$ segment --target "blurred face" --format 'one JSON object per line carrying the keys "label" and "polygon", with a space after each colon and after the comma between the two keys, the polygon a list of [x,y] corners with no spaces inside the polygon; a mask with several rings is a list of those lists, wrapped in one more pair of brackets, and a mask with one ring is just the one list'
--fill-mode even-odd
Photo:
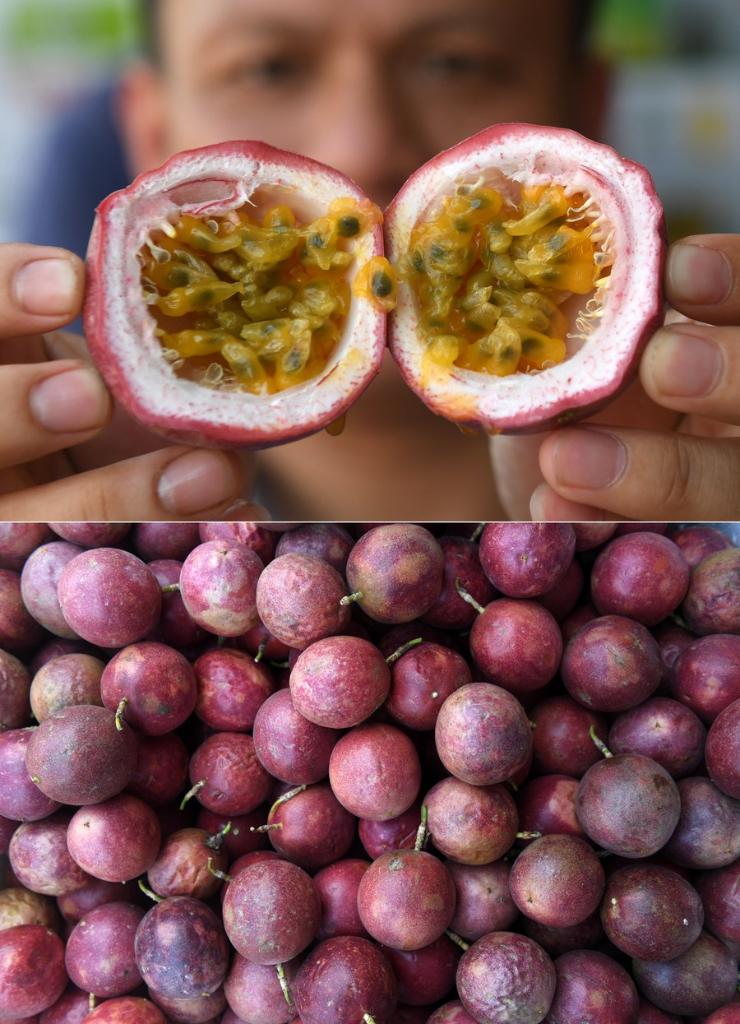
{"label": "blurred face", "polygon": [[135,171],[157,164],[172,152],[229,139],[257,139],[316,158],[350,175],[381,207],[388,203],[409,173],[432,155],[493,122],[516,120],[564,125],[574,120],[570,101],[576,90],[570,40],[571,2],[563,0],[365,0],[162,0],[161,66],[157,73],[139,72],[140,78],[124,96],[124,123]]}

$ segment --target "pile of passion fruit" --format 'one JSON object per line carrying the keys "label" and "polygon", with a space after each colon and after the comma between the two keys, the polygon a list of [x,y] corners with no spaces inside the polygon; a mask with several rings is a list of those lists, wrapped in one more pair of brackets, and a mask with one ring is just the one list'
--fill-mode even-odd
{"label": "pile of passion fruit", "polygon": [[250,446],[281,443],[323,429],[339,432],[344,415],[380,368],[387,339],[405,381],[433,411],[467,428],[491,432],[533,430],[585,415],[614,396],[630,379],[645,343],[663,315],[661,276],[664,249],[662,210],[646,171],[602,145],[565,130],[522,125],[493,126],[435,158],[412,175],[384,214],[348,179],[331,168],[259,143],[230,143],[181,154],[107,199],[100,207],[90,245],[86,331],[93,356],[121,402],[145,424],[168,435],[211,444]]}
{"label": "pile of passion fruit", "polygon": [[723,531],[707,526],[585,524],[230,524],[1,524],[0,532],[0,1020],[44,1024],[541,1024],[738,1024],[737,953],[740,946],[740,551]]}

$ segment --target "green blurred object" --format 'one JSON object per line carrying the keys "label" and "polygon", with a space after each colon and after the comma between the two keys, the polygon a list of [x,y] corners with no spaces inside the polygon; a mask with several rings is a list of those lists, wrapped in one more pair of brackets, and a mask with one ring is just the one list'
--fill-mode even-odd
{"label": "green blurred object", "polygon": [[656,59],[667,56],[670,50],[670,4],[663,0],[601,0],[598,10],[594,34],[594,49],[601,56],[611,61]]}
{"label": "green blurred object", "polygon": [[74,50],[84,55],[99,58],[115,56],[133,50],[139,43],[141,32],[138,7],[133,0],[66,0],[62,6],[57,0],[27,0],[14,8],[8,18],[7,39],[14,56],[33,55],[40,52]]}

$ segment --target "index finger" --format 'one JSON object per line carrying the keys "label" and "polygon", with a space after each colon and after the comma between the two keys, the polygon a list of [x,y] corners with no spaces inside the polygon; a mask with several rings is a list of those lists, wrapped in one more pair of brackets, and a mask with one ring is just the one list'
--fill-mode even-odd
{"label": "index finger", "polygon": [[75,254],[60,248],[11,243],[0,245],[0,339],[39,334],[64,326],[79,314],[82,306],[84,290],[84,264]]}
{"label": "index finger", "polygon": [[666,272],[667,297],[670,305],[692,320],[718,325],[740,325],[740,234],[708,234],[688,237],[672,245],[669,251]]}

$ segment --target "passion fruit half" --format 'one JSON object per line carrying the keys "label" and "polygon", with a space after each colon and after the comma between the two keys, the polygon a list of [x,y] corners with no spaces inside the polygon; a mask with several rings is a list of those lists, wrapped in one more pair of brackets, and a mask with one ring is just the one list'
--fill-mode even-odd
{"label": "passion fruit half", "polygon": [[383,255],[382,214],[349,179],[329,167],[257,142],[231,142],[177,154],[159,169],[140,175],[128,188],[110,195],[99,207],[88,250],[88,288],[83,319],[91,353],[114,395],[138,421],[174,440],[221,447],[262,447],[300,438],[323,428],[339,429],[343,415],[380,368],[385,342],[385,313],[395,300],[395,280]]}
{"label": "passion fruit half", "polygon": [[518,124],[492,126],[430,160],[409,178],[386,212],[385,235],[389,257],[399,271],[398,302],[390,323],[390,348],[407,383],[432,410],[466,428],[515,433],[539,430],[587,415],[614,397],[630,380],[643,347],[663,318],[662,276],[665,248],[663,212],[647,170],[571,130]]}

